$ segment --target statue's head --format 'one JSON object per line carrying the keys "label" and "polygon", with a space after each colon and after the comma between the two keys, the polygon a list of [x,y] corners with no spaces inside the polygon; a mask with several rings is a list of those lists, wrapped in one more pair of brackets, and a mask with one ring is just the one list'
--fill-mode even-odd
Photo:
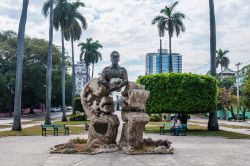
{"label": "statue's head", "polygon": [[113,51],[111,54],[111,61],[113,66],[118,66],[118,63],[120,59],[120,55],[118,51]]}

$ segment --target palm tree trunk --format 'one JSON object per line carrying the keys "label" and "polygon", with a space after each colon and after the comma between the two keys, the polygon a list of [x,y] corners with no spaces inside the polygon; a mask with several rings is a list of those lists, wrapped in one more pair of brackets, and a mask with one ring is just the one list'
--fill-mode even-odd
{"label": "palm tree trunk", "polygon": [[93,79],[94,71],[94,63],[92,63],[92,77]]}
{"label": "palm tree trunk", "polygon": [[224,109],[224,118],[226,121],[227,117],[227,109]]}
{"label": "palm tree trunk", "polygon": [[222,78],[222,72],[223,68],[222,70],[223,67],[221,63],[221,80]]}
{"label": "palm tree trunk", "polygon": [[172,73],[173,71],[172,58],[172,47],[171,49],[172,45],[171,40],[171,35],[169,31],[169,73]]}
{"label": "palm tree trunk", "polygon": [[72,38],[71,37],[71,41],[72,53],[72,100],[73,114],[75,115],[76,114],[75,107],[75,73],[74,58],[74,42]]}
{"label": "palm tree trunk", "polygon": [[230,108],[231,115],[234,120],[236,120],[236,115],[234,113],[232,105]]}
{"label": "palm tree trunk", "polygon": [[61,36],[62,40],[61,38],[62,42],[62,64],[61,68],[62,72],[62,111],[63,115],[62,117],[62,121],[67,121],[66,115],[65,104],[65,53],[64,40],[64,36],[63,29],[61,26]]}
{"label": "palm tree trunk", "polygon": [[27,15],[29,0],[23,0],[23,5],[22,12],[19,24],[18,36],[17,45],[17,59],[16,76],[15,91],[14,110],[14,116],[13,120],[12,131],[20,131],[22,130],[21,125],[21,106],[22,88],[22,77],[23,67],[24,49],[24,40],[26,23],[27,19]]}
{"label": "palm tree trunk", "polygon": [[[210,71],[212,76],[215,76],[216,74],[216,26],[215,17],[214,8],[214,4],[213,0],[209,0],[210,16],[210,54],[211,62]],[[217,113],[216,110],[211,110],[214,111],[209,114],[208,129],[210,131],[218,131],[219,129],[218,121],[217,117]]]}
{"label": "palm tree trunk", "polygon": [[160,72],[161,74],[163,70],[162,65],[163,64],[162,61],[162,39],[160,39]]}
{"label": "palm tree trunk", "polygon": [[51,0],[50,9],[50,13],[49,30],[49,41],[48,60],[47,64],[46,81],[46,105],[45,120],[45,124],[51,124],[50,112],[51,104],[51,91],[52,87],[51,78],[52,67],[53,51],[53,47],[52,49],[53,43],[53,6],[54,0]]}
{"label": "palm tree trunk", "polygon": [[[89,65],[86,65],[86,81],[87,83],[89,80]],[[86,64],[86,62],[84,63]]]}
{"label": "palm tree trunk", "polygon": [[243,121],[246,121],[246,117],[245,117],[247,109],[246,111],[246,108],[244,108],[242,113],[243,115]]}

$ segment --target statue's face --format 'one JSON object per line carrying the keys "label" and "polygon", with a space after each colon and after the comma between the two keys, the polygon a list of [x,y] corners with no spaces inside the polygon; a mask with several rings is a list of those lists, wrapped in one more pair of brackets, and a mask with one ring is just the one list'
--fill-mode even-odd
{"label": "statue's face", "polygon": [[113,66],[117,66],[119,62],[119,54],[115,52],[111,55],[111,61]]}

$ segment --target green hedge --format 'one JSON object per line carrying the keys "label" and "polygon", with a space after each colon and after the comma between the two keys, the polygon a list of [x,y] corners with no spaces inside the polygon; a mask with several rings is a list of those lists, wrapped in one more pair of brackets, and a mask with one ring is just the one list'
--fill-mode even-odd
{"label": "green hedge", "polygon": [[158,122],[163,120],[162,119],[160,115],[158,114],[153,114],[151,115],[150,116],[150,121]]}
{"label": "green hedge", "polygon": [[81,104],[81,99],[82,98],[79,97],[75,98],[75,101],[74,108],[76,112],[84,112],[83,108]]}
{"label": "green hedge", "polygon": [[176,73],[164,73],[162,74],[158,74],[142,76],[138,78],[137,83],[144,85],[146,89],[150,91],[150,96],[148,100],[146,109],[148,113],[202,113],[211,112],[216,110],[217,86],[217,81],[212,77],[207,75],[185,74],[187,73],[182,74]]}
{"label": "green hedge", "polygon": [[70,121],[83,121],[87,120],[87,118],[86,114],[79,114],[73,115],[73,113],[70,117]]}

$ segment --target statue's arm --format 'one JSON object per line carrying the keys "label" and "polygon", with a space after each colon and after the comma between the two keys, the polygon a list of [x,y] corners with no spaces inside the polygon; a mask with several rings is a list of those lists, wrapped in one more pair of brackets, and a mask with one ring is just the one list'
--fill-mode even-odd
{"label": "statue's arm", "polygon": [[107,79],[106,68],[104,69],[103,70],[98,80],[98,84],[101,84],[108,88],[109,88],[109,82],[108,84]]}
{"label": "statue's arm", "polygon": [[125,68],[122,74],[122,81],[117,87],[116,86],[114,90],[117,90],[122,88],[123,87],[128,85],[128,77],[126,69]]}

